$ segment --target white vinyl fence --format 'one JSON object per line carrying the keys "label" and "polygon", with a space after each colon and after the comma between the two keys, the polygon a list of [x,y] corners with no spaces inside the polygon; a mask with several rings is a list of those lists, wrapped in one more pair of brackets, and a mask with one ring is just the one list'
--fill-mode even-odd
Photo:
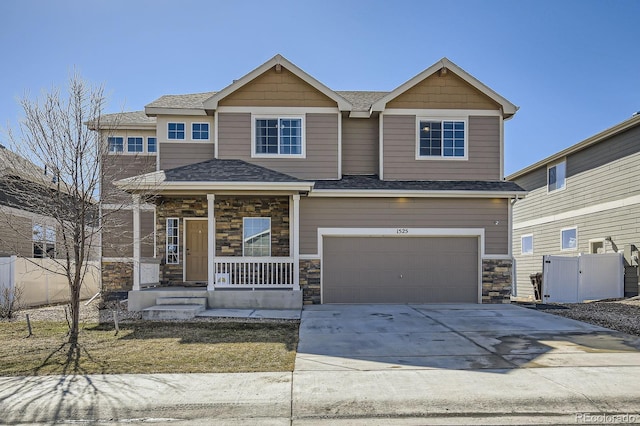
{"label": "white vinyl fence", "polygon": [[561,256],[552,256],[548,255],[543,257],[543,280],[542,297],[544,303],[577,303],[586,301],[613,298],[620,298],[624,296],[624,268],[623,257],[621,253],[612,253],[608,254],[583,254],[571,257]]}
{"label": "white vinyl fence", "polygon": [[[14,256],[0,258],[0,295],[7,288],[11,289],[12,294],[16,289],[20,296],[19,304],[29,307],[58,303],[69,302],[69,290],[66,276],[62,275],[63,269],[53,259],[27,259]],[[98,261],[92,261],[85,264],[86,271],[81,290],[81,299],[88,299],[97,293],[100,289],[100,266]]]}

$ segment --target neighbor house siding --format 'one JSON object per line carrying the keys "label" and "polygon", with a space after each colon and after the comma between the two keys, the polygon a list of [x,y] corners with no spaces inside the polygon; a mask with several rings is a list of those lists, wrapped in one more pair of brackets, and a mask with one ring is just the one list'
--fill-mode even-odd
{"label": "neighbor house siding", "polygon": [[373,175],[379,173],[379,120],[377,116],[368,119],[348,118],[343,117],[342,124],[342,171],[344,175]]}
{"label": "neighbor house siding", "polygon": [[394,228],[398,227],[417,228],[481,228],[485,230],[485,254],[508,254],[508,201],[504,199],[447,199],[425,198],[416,199],[398,198],[302,198],[300,204],[300,240],[301,254],[318,254],[317,228],[321,227],[342,228]]}
{"label": "neighbor house siding", "polygon": [[461,78],[450,72],[443,76],[435,73],[414,86],[394,99],[387,103],[386,108],[421,109],[488,109],[497,110],[500,106],[484,94],[470,85]]}
{"label": "neighbor house siding", "polygon": [[306,154],[305,158],[251,158],[251,113],[220,113],[218,117],[219,127],[219,143],[218,156],[222,159],[239,159],[303,179],[337,179],[338,175],[338,113],[332,114],[314,113],[305,115],[305,136]]}
{"label": "neighbor house siding", "polygon": [[20,216],[4,212],[0,210],[0,254],[7,255],[14,255],[31,258],[33,254],[33,219],[29,217],[30,213],[25,212],[25,216]]}
{"label": "neighbor house siding", "polygon": [[159,145],[159,169],[166,170],[186,165],[192,164],[209,160],[214,158],[214,144],[204,143],[198,143],[180,142],[172,143],[166,142]]}
{"label": "neighbor house siding", "polygon": [[282,66],[280,73],[273,67],[250,82],[219,101],[219,106],[262,106],[270,107],[274,106],[289,107],[336,107],[337,103]]}
{"label": "neighbor house siding", "polygon": [[[500,180],[501,145],[499,117],[475,116],[470,116],[468,120],[468,129],[467,142],[468,160],[432,159],[424,159],[416,160],[417,136],[417,117],[413,115],[383,115],[383,151],[384,155],[383,172],[385,180]],[[451,116],[455,117],[454,110]]]}

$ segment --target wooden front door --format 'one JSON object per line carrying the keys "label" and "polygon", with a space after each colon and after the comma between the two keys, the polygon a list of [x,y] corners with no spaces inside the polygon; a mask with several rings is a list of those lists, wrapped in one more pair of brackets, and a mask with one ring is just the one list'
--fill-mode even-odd
{"label": "wooden front door", "polygon": [[185,281],[207,281],[208,277],[208,270],[207,266],[208,254],[208,224],[207,220],[186,220],[186,266]]}

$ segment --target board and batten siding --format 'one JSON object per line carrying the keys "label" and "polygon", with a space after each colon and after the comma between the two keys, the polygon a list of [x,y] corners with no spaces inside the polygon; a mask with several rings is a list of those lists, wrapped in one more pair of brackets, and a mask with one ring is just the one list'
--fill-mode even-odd
{"label": "board and batten siding", "polygon": [[338,113],[310,113],[305,115],[305,146],[306,154],[305,158],[252,158],[251,151],[251,113],[218,113],[218,159],[238,159],[261,166],[302,179],[338,179]]}
{"label": "board and batten siding", "polygon": [[214,144],[210,143],[169,142],[165,142],[159,145],[159,168],[162,170],[168,170],[174,168],[205,161],[215,158],[215,153]]}
{"label": "board and batten siding", "polygon": [[[467,160],[432,159],[416,160],[417,134],[417,117],[413,115],[383,115],[383,172],[385,180],[500,180],[501,167],[500,144],[500,122],[499,117],[484,116],[470,116],[468,120],[468,130],[467,142],[468,156]],[[451,111],[454,116],[456,111]]]}
{"label": "board and batten siding", "polygon": [[379,172],[379,120],[377,116],[368,119],[352,118],[347,118],[343,117],[342,124],[342,171],[344,175],[377,175]]}
{"label": "board and batten siding", "polygon": [[317,228],[396,228],[400,227],[413,228],[485,228],[485,254],[507,255],[508,251],[508,199],[458,199],[424,198],[323,198],[302,197],[300,203],[300,240],[301,254],[318,254]]}

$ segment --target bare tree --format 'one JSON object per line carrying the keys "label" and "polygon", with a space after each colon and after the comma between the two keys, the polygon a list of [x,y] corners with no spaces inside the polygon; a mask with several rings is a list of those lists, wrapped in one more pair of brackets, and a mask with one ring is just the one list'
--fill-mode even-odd
{"label": "bare tree", "polygon": [[5,171],[0,178],[5,196],[10,206],[31,212],[53,222],[55,237],[55,250],[48,246],[47,227],[38,230],[34,228],[31,232],[43,234],[33,240],[41,242],[40,253],[43,257],[54,257],[58,271],[53,271],[65,275],[68,282],[70,294],[70,328],[67,341],[74,348],[78,343],[81,288],[87,269],[86,262],[99,244],[101,218],[97,199],[104,170],[100,165],[107,149],[99,132],[93,131],[86,124],[91,123],[98,128],[105,103],[103,86],[92,87],[76,73],[69,78],[67,91],[63,92],[57,89],[44,93],[37,100],[31,100],[26,97],[21,100],[24,116],[17,133],[9,129],[9,139],[14,149],[29,161],[22,161],[8,154],[3,155],[5,163]]}

